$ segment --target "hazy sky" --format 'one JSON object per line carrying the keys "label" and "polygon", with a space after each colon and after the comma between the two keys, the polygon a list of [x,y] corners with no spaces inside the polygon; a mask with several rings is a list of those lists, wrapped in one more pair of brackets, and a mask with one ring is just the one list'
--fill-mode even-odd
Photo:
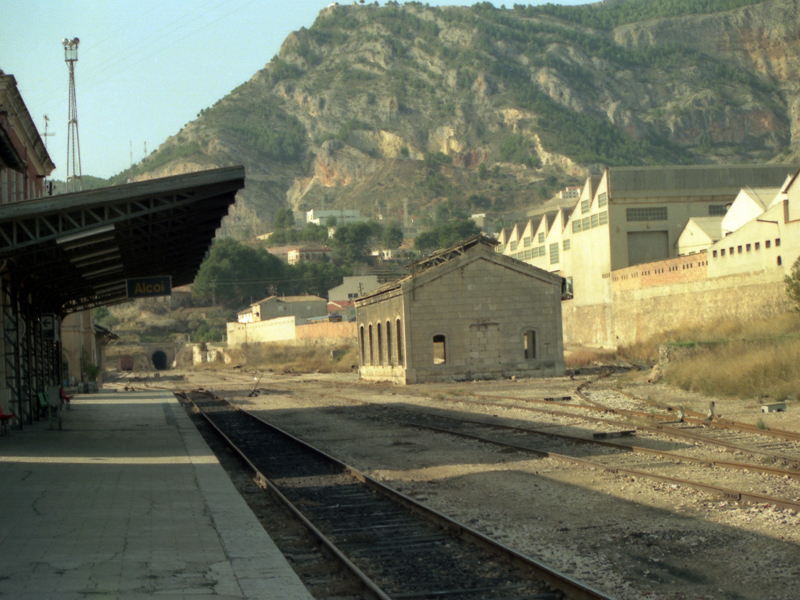
{"label": "hazy sky", "polygon": [[[201,109],[209,107],[268,63],[289,33],[311,25],[329,0],[138,0],[134,2],[118,0],[72,0],[60,3],[47,0],[5,2],[0,21],[0,69],[14,76],[23,99],[41,135],[45,132],[45,115],[49,116],[47,147],[56,168],[51,177],[65,178],[69,75],[61,39],[79,37],[79,53],[75,73],[82,174],[107,178],[130,167],[132,150],[134,163],[144,158],[145,143],[148,154],[195,117]],[[475,1],[433,0],[430,5],[473,5]],[[587,0],[557,0],[557,4],[584,4]]]}

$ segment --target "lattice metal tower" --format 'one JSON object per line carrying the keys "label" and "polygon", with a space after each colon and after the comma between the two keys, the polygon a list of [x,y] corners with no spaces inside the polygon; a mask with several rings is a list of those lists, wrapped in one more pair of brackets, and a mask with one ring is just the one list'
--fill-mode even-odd
{"label": "lattice metal tower", "polygon": [[82,179],[76,97],[74,68],[78,58],[78,52],[79,38],[75,37],[72,41],[66,38],[62,40],[65,52],[65,58],[69,71],[69,113],[67,147],[66,186],[67,192],[82,191]]}

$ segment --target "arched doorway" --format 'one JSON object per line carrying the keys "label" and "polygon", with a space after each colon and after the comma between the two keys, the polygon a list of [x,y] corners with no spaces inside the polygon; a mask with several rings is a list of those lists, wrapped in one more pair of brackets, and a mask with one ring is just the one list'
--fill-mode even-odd
{"label": "arched doorway", "polygon": [[168,361],[166,353],[160,350],[153,352],[151,359],[156,370],[164,370],[168,369]]}

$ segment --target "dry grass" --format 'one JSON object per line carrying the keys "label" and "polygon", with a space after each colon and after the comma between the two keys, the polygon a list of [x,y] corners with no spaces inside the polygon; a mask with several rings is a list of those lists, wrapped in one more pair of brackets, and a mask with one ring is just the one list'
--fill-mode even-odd
{"label": "dry grass", "polygon": [[241,361],[249,366],[278,371],[298,373],[310,373],[317,372],[321,373],[352,372],[358,364],[357,348],[353,345],[345,345],[334,347],[322,347],[296,346],[277,344],[250,344],[241,349]]}
{"label": "dry grass", "polygon": [[594,364],[601,363],[606,363],[615,358],[615,354],[610,351],[606,351],[583,348],[579,348],[574,350],[569,350],[565,352],[565,362],[567,369],[577,369],[587,367]]}
{"label": "dry grass", "polygon": [[800,339],[788,338],[774,341],[738,341],[701,347],[678,360],[669,362],[666,377],[668,382],[683,389],[696,391],[713,396],[730,396],[742,398],[765,397],[781,400],[795,396],[800,388]]}
{"label": "dry grass", "polygon": [[735,340],[745,341],[776,340],[784,336],[800,335],[800,316],[796,313],[785,313],[765,319],[753,320],[729,319],[721,319],[702,326],[680,328],[664,332],[645,341],[618,348],[618,356],[636,363],[653,364],[658,361],[658,346],[665,344],[716,344],[725,343]]}

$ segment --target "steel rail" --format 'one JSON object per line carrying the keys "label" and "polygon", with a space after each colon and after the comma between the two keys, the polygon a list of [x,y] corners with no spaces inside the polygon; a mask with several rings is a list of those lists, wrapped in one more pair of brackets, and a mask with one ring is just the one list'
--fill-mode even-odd
{"label": "steel rail", "polygon": [[707,459],[658,450],[635,445],[623,444],[601,440],[585,438],[530,428],[476,420],[450,417],[424,411],[419,411],[415,414],[422,414],[440,418],[451,419],[465,423],[514,431],[520,431],[567,441],[578,444],[601,446],[636,453],[653,455],[676,460],[696,463],[711,466],[722,466],[734,469],[756,472],[778,476],[788,476],[794,479],[800,480],[800,471],[770,467],[749,463],[745,463],[712,459]]}
{"label": "steel rail", "polygon": [[658,475],[633,469],[612,466],[607,464],[547,451],[539,450],[516,444],[494,440],[471,434],[421,424],[410,421],[394,420],[409,426],[425,429],[485,443],[530,453],[543,457],[588,467],[593,467],[613,473],[619,473],[670,484],[680,485],[708,493],[719,495],[740,502],[752,504],[766,504],[796,511],[800,511],[800,502],[797,502],[730,489],[694,481]]}
{"label": "steel rail", "polygon": [[[731,452],[739,451],[751,454],[763,456],[771,459],[798,462],[796,458],[734,444],[717,439],[692,433],[670,426],[674,421],[666,423],[659,423],[651,426],[634,423],[638,429],[652,433],[687,439],[698,442],[722,447]],[[571,408],[613,414],[620,418],[637,416],[651,419],[651,414],[591,405],[589,406],[571,403],[559,405]],[[557,410],[536,408],[527,406],[514,406],[518,409],[595,422],[610,423],[609,419],[600,418]],[[478,397],[499,399],[530,403],[551,403],[545,400],[508,396],[484,395],[479,393]],[[487,405],[508,408],[508,404],[489,402],[481,402]],[[619,423],[631,424],[630,420],[624,420]],[[472,402],[460,398],[459,402]]]}
{"label": "steel rail", "polygon": [[[455,535],[505,558],[511,558],[512,564],[532,570],[536,578],[565,594],[571,600],[615,600],[612,596],[585,584],[538,561],[498,542],[443,514],[436,511],[397,491],[335,458],[255,415],[211,393],[202,391],[206,395],[225,402],[231,407],[286,437],[301,446],[333,463],[355,478],[376,491],[402,505],[428,520],[441,526]],[[277,495],[304,524],[308,523],[314,533],[349,569],[352,564],[353,572],[363,581],[368,581],[368,589],[384,594],[378,598],[391,600],[380,588],[365,575],[329,540],[306,519],[299,510],[291,504],[228,437],[217,428],[201,408],[192,402],[199,412],[257,475],[262,483],[269,486],[270,491],[276,490]]]}
{"label": "steel rail", "polygon": [[[346,569],[358,578],[366,589],[378,600],[393,600],[388,595],[353,563],[298,509],[289,500],[250,460],[247,456],[213,421],[186,393],[180,394],[189,402],[220,437],[245,463],[254,473],[257,481],[263,485],[293,514],[300,520],[303,524],[332,555],[344,565]],[[202,393],[216,399],[222,399],[203,390]]]}

